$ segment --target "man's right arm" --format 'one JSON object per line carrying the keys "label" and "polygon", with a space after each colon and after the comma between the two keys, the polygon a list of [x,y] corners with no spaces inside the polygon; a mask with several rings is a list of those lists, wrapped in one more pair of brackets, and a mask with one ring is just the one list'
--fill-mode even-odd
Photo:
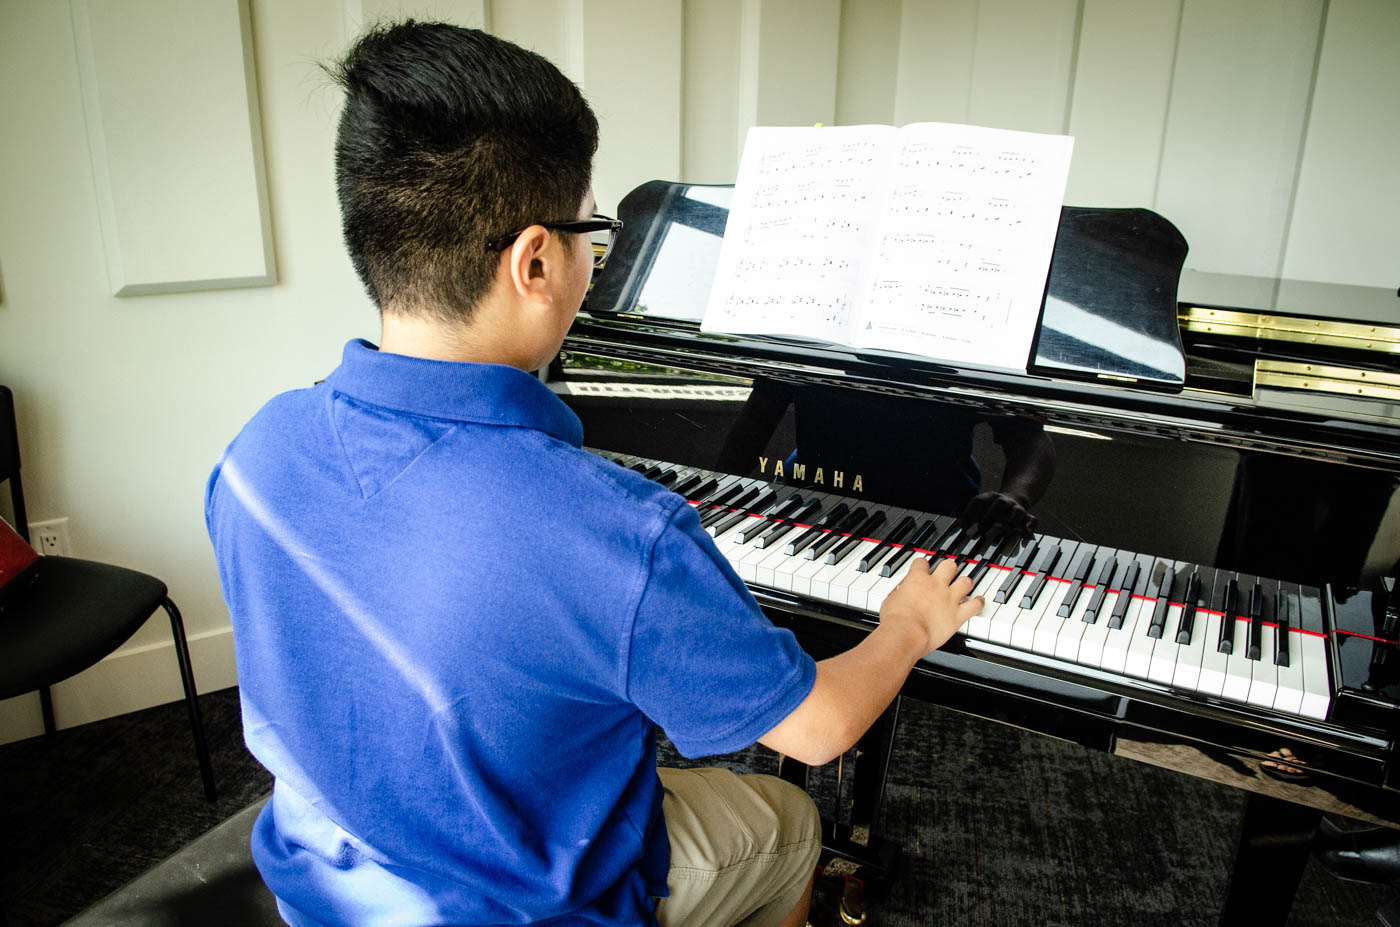
{"label": "man's right arm", "polygon": [[967,577],[955,579],[957,567],[945,558],[930,574],[922,557],[910,562],[908,575],[885,600],[880,613],[880,624],[856,647],[818,663],[814,687],[799,706],[758,741],[765,746],[809,765],[823,765],[850,749],[893,700],[913,666],[925,654],[940,647],[960,626],[983,608],[983,597],[967,599],[973,583]]}

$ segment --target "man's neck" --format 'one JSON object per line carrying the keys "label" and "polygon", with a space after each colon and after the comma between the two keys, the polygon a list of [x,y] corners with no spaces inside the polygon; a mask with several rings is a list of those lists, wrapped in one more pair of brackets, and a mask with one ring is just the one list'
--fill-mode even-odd
{"label": "man's neck", "polygon": [[465,362],[504,363],[476,334],[469,325],[395,312],[384,312],[382,319],[382,332],[379,346],[381,351],[435,360]]}

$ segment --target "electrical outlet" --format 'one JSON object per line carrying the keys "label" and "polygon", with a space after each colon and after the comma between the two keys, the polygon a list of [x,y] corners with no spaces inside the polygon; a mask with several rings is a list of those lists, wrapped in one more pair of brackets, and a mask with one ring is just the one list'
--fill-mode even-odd
{"label": "electrical outlet", "polygon": [[29,525],[31,541],[36,551],[43,555],[72,556],[72,551],[68,528],[68,518],[64,517],[41,522],[33,522]]}

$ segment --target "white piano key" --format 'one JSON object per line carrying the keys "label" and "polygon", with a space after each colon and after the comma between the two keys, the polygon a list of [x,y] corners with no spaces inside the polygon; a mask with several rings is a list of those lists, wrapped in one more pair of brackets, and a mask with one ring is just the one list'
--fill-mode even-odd
{"label": "white piano key", "polygon": [[993,593],[1009,573],[1008,569],[991,565],[984,573],[972,592],[973,597],[984,596],[984,604],[982,610],[969,621],[963,630],[970,637],[984,640],[989,639],[991,616],[998,606],[992,600]]}
{"label": "white piano key", "polygon": [[1120,593],[1110,590],[1106,594],[1094,623],[1086,625],[1081,638],[1077,660],[1081,664],[1093,667],[1102,667],[1105,649],[1110,634],[1120,634],[1121,630],[1110,629],[1109,621],[1112,610],[1116,605]]}
{"label": "white piano key", "polygon": [[[1028,608],[1020,610],[1021,614],[1016,618],[1012,628],[1011,645],[1020,649],[1035,652],[1035,631],[1041,620],[1047,613],[1048,606],[1058,588],[1063,585],[1048,579],[1036,601]],[[1013,603],[1019,608],[1019,599],[1017,601]]]}
{"label": "white piano key", "polygon": [[797,595],[812,596],[811,579],[819,572],[827,566],[821,558],[809,560],[803,558],[800,565],[790,574],[790,589]]}
{"label": "white piano key", "polygon": [[[1147,679],[1155,644],[1160,640],[1148,637],[1147,632],[1156,603],[1155,598],[1139,598],[1135,596],[1129,607],[1129,614],[1134,617],[1134,625],[1127,646],[1126,660],[1123,666],[1123,672],[1134,677]],[[1128,625],[1125,619],[1125,630]]]}
{"label": "white piano key", "polygon": [[770,554],[755,565],[755,576],[757,584],[779,589],[790,589],[789,575],[798,559],[784,553],[780,546],[765,548]]}
{"label": "white piano key", "polygon": [[[1123,624],[1118,628],[1110,628],[1106,637],[1100,667],[1106,671],[1123,675],[1128,675],[1126,667],[1130,650],[1139,633],[1138,623],[1142,610],[1142,601],[1138,599],[1128,590],[1124,589],[1119,594],[1129,597],[1129,603],[1125,611]],[[1150,646],[1147,654],[1150,659]]]}
{"label": "white piano key", "polygon": [[[1169,604],[1161,638],[1155,641],[1149,662],[1147,678],[1166,684],[1172,684],[1178,656],[1181,647],[1175,641],[1183,610],[1180,604]],[[1169,591],[1164,591],[1163,595],[1170,595]]]}
{"label": "white piano key", "polygon": [[1057,637],[1054,655],[1061,659],[1072,662],[1081,662],[1080,655],[1083,637],[1092,626],[1082,620],[1095,590],[1086,585],[1080,595],[1070,615],[1066,618]]}
{"label": "white piano key", "polygon": [[1235,647],[1234,651],[1227,659],[1226,677],[1222,697],[1242,703],[1247,702],[1251,683],[1254,661],[1248,660],[1245,654],[1244,636],[1247,632],[1247,622],[1237,622]]}
{"label": "white piano key", "polygon": [[1293,642],[1298,648],[1303,671],[1303,697],[1298,711],[1304,716],[1322,720],[1326,719],[1332,695],[1332,686],[1329,678],[1325,639],[1322,635],[1306,632],[1298,632]]}
{"label": "white piano key", "polygon": [[990,616],[989,627],[989,639],[998,643],[1011,644],[1013,628],[1023,611],[1019,606],[1020,599],[1035,579],[1034,575],[1023,572],[1012,594],[1005,603],[997,603],[995,613]]}
{"label": "white piano key", "polygon": [[856,566],[864,553],[875,547],[878,542],[872,541],[862,541],[848,552],[839,563],[828,566],[826,570],[813,576],[812,581],[813,596],[829,601],[846,603],[846,588],[853,578],[865,575],[857,571]]}
{"label": "white piano key", "polygon": [[[1197,692],[1218,697],[1223,695],[1228,665],[1228,655],[1218,652],[1217,646],[1222,618],[1219,614],[1205,613],[1197,616],[1197,630],[1204,633],[1204,648],[1197,685]],[[1201,618],[1205,618],[1205,624],[1201,623]]]}
{"label": "white piano key", "polygon": [[[1303,669],[1299,651],[1301,634],[1290,630],[1289,646],[1290,658],[1288,666],[1275,665],[1277,676],[1277,687],[1273,704],[1275,710],[1295,715],[1301,712],[1304,691],[1303,684]],[[1265,659],[1272,661],[1273,657],[1271,652],[1265,655]],[[1274,628],[1276,636],[1278,631]]]}
{"label": "white piano key", "polygon": [[1272,624],[1265,622],[1262,627],[1261,642],[1261,659],[1251,662],[1251,680],[1247,700],[1251,704],[1272,708],[1277,689],[1278,678],[1277,669],[1272,660],[1272,656],[1276,631]]}
{"label": "white piano key", "polygon": [[1051,578],[1047,583],[1047,588],[1042,590],[1042,597],[1046,602],[1033,634],[1032,648],[1034,652],[1049,656],[1055,656],[1059,637],[1067,619],[1059,617],[1058,611],[1072,585],[1068,580]]}
{"label": "white piano key", "polygon": [[1207,633],[1212,626],[1207,619],[1214,617],[1198,607],[1194,619],[1190,643],[1178,646],[1176,664],[1171,683],[1174,687],[1190,691],[1198,691],[1203,667],[1205,652],[1209,649],[1213,651],[1217,641]]}

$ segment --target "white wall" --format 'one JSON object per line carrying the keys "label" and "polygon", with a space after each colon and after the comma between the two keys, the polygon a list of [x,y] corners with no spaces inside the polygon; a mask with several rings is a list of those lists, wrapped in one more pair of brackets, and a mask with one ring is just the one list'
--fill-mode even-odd
{"label": "white wall", "polygon": [[[1189,267],[1215,272],[1274,274],[1280,269],[1343,283],[1395,286],[1400,179],[1392,164],[1400,144],[1395,47],[1400,31],[1394,0],[849,0],[401,0],[251,0],[253,44],[277,282],[271,287],[116,298],[108,290],[69,5],[55,0],[6,0],[0,7],[0,294],[0,380],[17,390],[31,521],[69,516],[75,554],[138,567],[165,578],[188,621],[200,685],[207,690],[235,683],[228,625],[202,520],[201,501],[207,471],[239,426],[273,393],[311,383],[333,368],[345,339],[377,336],[377,320],[342,251],[333,187],[331,145],[340,96],[319,70],[366,21],[405,12],[485,27],[552,58],[583,87],[599,114],[603,135],[595,177],[600,209],[608,212],[631,186],[655,177],[728,183],[749,124],[766,123],[961,121],[1074,134],[1078,139],[1067,201],[1080,205],[1151,205],[1179,224],[1192,244]],[[179,696],[167,630],[155,620],[114,657],[56,692],[60,724],[77,723]],[[0,702],[0,741],[38,731],[36,698]]]}

